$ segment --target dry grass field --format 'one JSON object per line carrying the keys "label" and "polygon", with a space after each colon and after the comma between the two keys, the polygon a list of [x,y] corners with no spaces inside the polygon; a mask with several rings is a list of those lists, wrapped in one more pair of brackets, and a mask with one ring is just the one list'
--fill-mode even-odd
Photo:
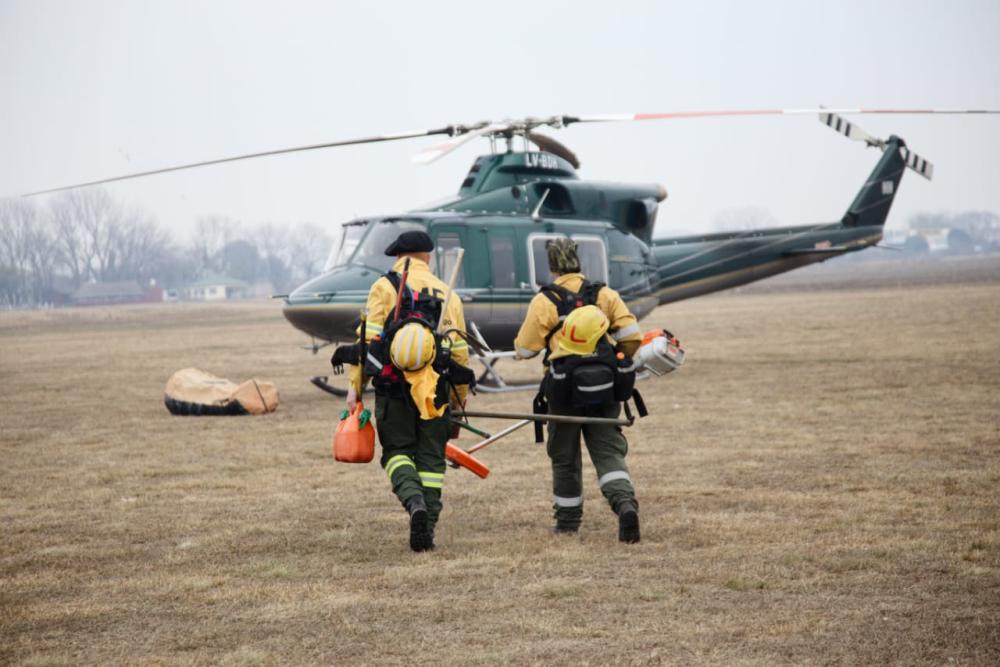
{"label": "dry grass field", "polygon": [[[157,665],[436,664],[997,665],[1000,661],[1000,281],[980,278],[914,286],[892,278],[875,287],[720,294],[660,308],[643,324],[668,326],[685,341],[690,360],[680,372],[641,384],[652,414],[629,431],[630,463],[641,501],[642,544],[618,544],[615,518],[604,504],[587,462],[584,527],[576,537],[552,536],[548,461],[527,428],[481,453],[494,472],[483,481],[462,470],[449,470],[436,552],[416,555],[407,550],[405,516],[377,465],[337,464],[330,457],[330,438],[340,405],[307,384],[306,377],[325,371],[325,361],[297,348],[304,339],[282,320],[279,303],[122,307],[0,314],[0,662],[26,665],[143,664]],[[284,404],[271,416],[234,418],[172,418],[161,404],[164,384],[173,370],[193,365],[236,380],[253,375],[278,382]],[[529,409],[530,394],[474,399],[479,409]]]}

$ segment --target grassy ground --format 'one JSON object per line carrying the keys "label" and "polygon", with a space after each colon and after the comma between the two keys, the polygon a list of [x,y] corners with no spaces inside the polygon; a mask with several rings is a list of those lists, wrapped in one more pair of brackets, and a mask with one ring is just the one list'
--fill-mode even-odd
{"label": "grassy ground", "polygon": [[[322,359],[296,348],[303,338],[283,322],[275,303],[210,306],[150,306],[0,315],[0,662],[34,665],[97,663],[140,664],[575,664],[998,664],[1000,652],[1000,282],[940,286],[713,296],[658,309],[643,325],[667,325],[685,341],[690,360],[679,373],[641,385],[653,414],[630,430],[630,462],[642,505],[643,543],[623,546],[587,463],[585,524],[579,537],[552,536],[547,458],[526,429],[481,453],[494,472],[487,480],[450,470],[436,553],[412,554],[406,546],[405,518],[378,467],[334,463],[328,451],[338,405],[306,383],[307,376],[326,371]],[[172,371],[192,365],[238,380],[253,375],[278,382],[284,402],[276,414],[254,418],[173,418],[162,407],[163,385]],[[530,395],[476,398],[479,409],[528,409]]]}

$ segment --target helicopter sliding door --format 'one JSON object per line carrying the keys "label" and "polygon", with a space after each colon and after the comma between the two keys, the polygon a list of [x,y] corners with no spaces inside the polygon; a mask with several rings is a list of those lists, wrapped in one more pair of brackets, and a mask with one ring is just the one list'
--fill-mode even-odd
{"label": "helicopter sliding door", "polygon": [[480,328],[490,315],[490,302],[486,297],[489,291],[487,277],[480,268],[481,257],[486,253],[482,231],[458,224],[435,224],[430,231],[435,244],[431,267],[435,274],[444,281],[449,280],[457,258],[457,249],[465,248],[465,253],[460,270],[456,278],[455,289],[462,299],[466,321],[475,321]]}
{"label": "helicopter sliding door", "polygon": [[495,335],[505,340],[504,346],[509,349],[523,320],[527,305],[533,295],[525,280],[524,273],[523,258],[518,257],[516,236],[513,228],[490,225],[486,232],[489,262],[492,307],[491,328],[495,330]]}

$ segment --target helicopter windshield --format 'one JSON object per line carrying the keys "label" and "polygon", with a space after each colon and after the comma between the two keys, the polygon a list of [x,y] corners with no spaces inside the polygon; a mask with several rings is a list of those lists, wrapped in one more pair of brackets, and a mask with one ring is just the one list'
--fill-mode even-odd
{"label": "helicopter windshield", "polygon": [[384,255],[384,251],[402,232],[412,230],[426,230],[424,225],[414,222],[401,221],[381,222],[366,221],[361,223],[352,223],[343,225],[339,244],[332,249],[325,267],[325,271],[350,264],[359,264],[382,272],[387,271],[392,267],[395,258]]}
{"label": "helicopter windshield", "polygon": [[355,223],[342,225],[339,243],[333,246],[324,267],[324,271],[329,271],[333,268],[347,264],[349,259],[354,252],[366,230],[369,223]]}

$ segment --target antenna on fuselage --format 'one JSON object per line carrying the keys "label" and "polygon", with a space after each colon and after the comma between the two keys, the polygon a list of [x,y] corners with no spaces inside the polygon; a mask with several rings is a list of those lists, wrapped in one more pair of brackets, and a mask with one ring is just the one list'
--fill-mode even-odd
{"label": "antenna on fuselage", "polygon": [[542,217],[540,212],[543,205],[545,201],[551,190],[550,188],[547,188],[542,195],[538,203],[533,211],[531,215],[531,219],[536,223],[541,221]]}

